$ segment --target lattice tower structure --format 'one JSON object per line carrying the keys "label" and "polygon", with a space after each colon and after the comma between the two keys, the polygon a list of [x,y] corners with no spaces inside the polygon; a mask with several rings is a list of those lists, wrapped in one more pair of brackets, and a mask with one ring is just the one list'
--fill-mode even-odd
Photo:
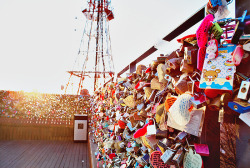
{"label": "lattice tower structure", "polygon": [[[110,34],[109,25],[109,21],[113,20],[114,17],[111,6],[111,0],[87,0],[88,7],[81,12],[86,16],[86,21],[77,57],[72,71],[67,71],[70,73],[70,77],[75,76],[80,78],[77,94],[79,94],[84,86],[84,81],[85,77],[93,79],[94,91],[103,84],[114,76],[114,66],[112,54]],[[69,83],[68,83],[65,90],[66,91]],[[89,83],[86,84],[89,85]]]}

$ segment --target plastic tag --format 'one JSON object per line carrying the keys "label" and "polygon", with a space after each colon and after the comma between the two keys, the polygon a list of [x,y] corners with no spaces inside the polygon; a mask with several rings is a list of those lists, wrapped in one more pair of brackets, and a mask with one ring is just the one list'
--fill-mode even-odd
{"label": "plastic tag", "polygon": [[247,98],[248,93],[250,85],[250,82],[248,81],[242,81],[238,94],[237,98],[238,96],[238,98],[246,100]]}

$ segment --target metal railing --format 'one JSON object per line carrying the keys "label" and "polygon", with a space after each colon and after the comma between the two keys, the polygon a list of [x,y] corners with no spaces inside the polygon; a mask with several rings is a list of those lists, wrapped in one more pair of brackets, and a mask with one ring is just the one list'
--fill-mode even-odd
{"label": "metal railing", "polygon": [[[167,35],[161,40],[163,40],[167,42],[169,42],[171,41],[178,36],[187,30],[200,21],[205,17],[205,6],[204,6],[194,14],[181,24],[175,29]],[[152,54],[156,51],[159,50],[154,46],[153,46],[150,48],[140,56],[133,61],[118,73],[117,76],[118,77],[124,73],[129,70],[131,74],[132,73],[136,71],[136,64],[143,60]]]}

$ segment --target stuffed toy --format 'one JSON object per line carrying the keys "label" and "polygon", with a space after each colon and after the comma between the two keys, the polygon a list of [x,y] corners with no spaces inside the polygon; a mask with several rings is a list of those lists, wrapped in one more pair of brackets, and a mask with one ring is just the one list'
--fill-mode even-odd
{"label": "stuffed toy", "polygon": [[214,59],[218,56],[218,43],[216,39],[213,39],[209,41],[208,44],[207,48],[206,49],[206,53],[209,55],[207,55],[209,60]]}

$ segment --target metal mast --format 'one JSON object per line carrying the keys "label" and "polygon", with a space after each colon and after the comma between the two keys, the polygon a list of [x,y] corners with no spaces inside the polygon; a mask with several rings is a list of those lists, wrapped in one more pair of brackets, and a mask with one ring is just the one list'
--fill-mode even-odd
{"label": "metal mast", "polygon": [[[84,29],[78,54],[77,59],[74,66],[72,71],[68,71],[71,75],[70,77],[75,76],[80,78],[77,94],[79,94],[83,87],[85,87],[83,82],[87,76],[93,80],[94,87],[94,91],[102,84],[114,76],[114,67],[112,55],[110,38],[109,29],[109,21],[114,19],[114,15],[110,6],[110,0],[88,0],[88,7],[81,12],[86,16],[86,23]],[[85,84],[90,86],[90,83]],[[65,91],[67,89],[67,85],[66,87]]]}

